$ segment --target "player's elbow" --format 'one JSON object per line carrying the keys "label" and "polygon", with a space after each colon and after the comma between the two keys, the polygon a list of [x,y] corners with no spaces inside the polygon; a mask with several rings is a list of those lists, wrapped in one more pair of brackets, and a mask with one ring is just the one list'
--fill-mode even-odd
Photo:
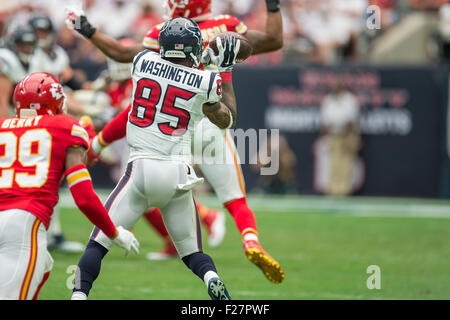
{"label": "player's elbow", "polygon": [[276,36],[278,37],[272,37],[270,43],[272,44],[272,48],[274,51],[277,50],[281,49],[283,47],[284,43],[283,37]]}

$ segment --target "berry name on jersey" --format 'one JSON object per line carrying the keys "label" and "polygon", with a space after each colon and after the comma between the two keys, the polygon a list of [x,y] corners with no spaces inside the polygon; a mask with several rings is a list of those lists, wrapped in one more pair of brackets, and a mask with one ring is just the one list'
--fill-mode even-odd
{"label": "berry name on jersey", "polygon": [[21,128],[25,128],[35,126],[37,126],[42,118],[42,116],[36,116],[38,117],[28,119],[10,118],[4,120],[1,126],[1,128],[6,129]]}

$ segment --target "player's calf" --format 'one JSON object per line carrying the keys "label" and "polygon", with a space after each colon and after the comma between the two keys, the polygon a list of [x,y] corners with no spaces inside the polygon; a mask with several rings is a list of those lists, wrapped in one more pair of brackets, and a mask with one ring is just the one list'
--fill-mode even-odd
{"label": "player's calf", "polygon": [[87,297],[92,287],[93,283],[99,275],[101,266],[101,262],[105,255],[107,254],[108,250],[98,243],[92,240],[90,240],[78,264],[78,267],[75,276],[75,282],[72,296],[72,300],[80,300],[83,294]]}
{"label": "player's calf", "polygon": [[212,300],[232,300],[223,282],[219,277],[213,261],[210,256],[201,252],[197,252],[182,258],[183,262],[201,279],[203,280],[206,285],[208,289],[208,293]]}

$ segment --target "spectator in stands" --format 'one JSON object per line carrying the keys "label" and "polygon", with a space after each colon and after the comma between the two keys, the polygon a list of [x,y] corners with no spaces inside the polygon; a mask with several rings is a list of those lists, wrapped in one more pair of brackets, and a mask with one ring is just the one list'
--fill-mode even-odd
{"label": "spectator in stands", "polygon": [[[295,169],[296,171],[296,156],[290,147],[287,140],[283,135],[279,135],[279,139],[273,139],[270,137],[261,145],[258,152],[252,161],[252,170],[260,174],[260,177],[257,189],[252,191],[268,194],[291,194],[297,192],[295,184],[296,178]],[[278,171],[273,175],[261,175],[261,167],[272,167],[274,159],[279,160]],[[263,159],[267,159],[271,159],[269,163],[263,163]]]}
{"label": "spectator in stands", "polygon": [[286,5],[287,24],[288,50],[292,50],[292,56],[299,52],[305,54],[308,59],[321,63],[329,64],[340,61],[342,57],[356,57],[356,42],[361,31],[363,24],[367,4],[367,0],[290,0]]}
{"label": "spectator in stands", "polygon": [[132,27],[133,33],[135,39],[143,39],[151,28],[156,25],[162,22],[163,19],[160,13],[156,7],[155,0],[141,0],[142,7],[138,16],[134,21]]}
{"label": "spectator in stands", "polygon": [[321,115],[322,133],[326,139],[329,158],[327,162],[329,165],[329,182],[327,187],[325,193],[330,195],[343,196],[349,195],[352,191],[353,173],[356,164],[358,152],[360,148],[360,134],[358,129],[359,105],[356,98],[343,83],[338,83],[333,90],[324,100],[321,106]]}

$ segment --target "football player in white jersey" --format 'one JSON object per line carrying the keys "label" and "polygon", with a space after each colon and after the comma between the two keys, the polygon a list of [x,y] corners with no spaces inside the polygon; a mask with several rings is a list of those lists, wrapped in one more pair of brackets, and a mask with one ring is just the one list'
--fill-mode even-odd
{"label": "football player in white jersey", "polygon": [[[218,66],[220,75],[214,72],[196,69],[200,63],[203,45],[200,28],[191,19],[179,17],[164,23],[159,36],[160,54],[147,50],[143,51],[134,58],[131,72],[133,81],[133,94],[132,107],[127,125],[127,140],[130,147],[130,156],[127,170],[105,204],[112,221],[123,224],[125,228],[131,229],[143,213],[150,207],[156,207],[161,210],[166,227],[183,262],[206,284],[208,292],[212,300],[227,300],[231,299],[222,281],[219,277],[211,257],[203,253],[200,224],[191,189],[204,180],[197,177],[191,164],[191,140],[196,124],[206,115],[211,122],[221,128],[230,128],[235,125],[236,103],[230,72],[235,64],[241,41],[231,37],[225,37],[224,44],[218,39],[218,56],[211,50],[211,57]],[[111,241],[96,227],[91,235],[91,239],[78,265],[74,291],[71,299],[86,299],[92,286],[100,271],[101,261],[111,246]]]}
{"label": "football player in white jersey", "polygon": [[[284,271],[279,262],[274,259],[261,245],[255,216],[248,204],[246,198],[245,183],[240,164],[240,159],[229,130],[220,130],[205,118],[196,130],[196,138],[194,144],[195,158],[201,171],[212,187],[223,205],[234,219],[235,225],[242,237],[244,252],[249,260],[261,269],[266,278],[273,283],[281,283],[285,277]],[[253,49],[252,54],[258,54],[277,50],[283,46],[283,29],[282,16],[280,10],[280,0],[265,0],[267,9],[265,31],[253,30],[248,30],[247,26],[237,18],[227,15],[211,17],[211,0],[166,0],[162,3],[169,9],[167,16],[174,18],[180,16],[191,18],[198,23],[206,43],[219,33],[226,31],[237,32],[244,35],[250,43]],[[89,23],[82,10],[68,9],[67,24],[88,39],[106,55],[117,61],[124,62],[131,62],[136,53],[145,48],[158,51],[158,37],[162,24],[153,27],[140,45],[124,46],[120,42],[106,36]],[[127,112],[122,112],[113,119],[93,140],[91,150],[99,154],[103,148],[116,139],[108,140],[107,137],[123,137],[126,133],[124,129],[127,118]],[[153,226],[158,229],[161,224],[161,214],[154,214]],[[206,151],[211,149],[210,137],[214,139],[214,153]],[[202,64],[206,65],[209,60],[205,59]],[[228,158],[232,161],[222,161]]]}
{"label": "football player in white jersey", "polygon": [[9,107],[15,85],[28,74],[32,72],[33,67],[31,64],[31,59],[35,49],[36,37],[32,29],[20,26],[15,26],[8,29],[6,37],[6,45],[4,48],[0,48],[0,92],[3,92],[0,96],[0,118],[6,118],[13,114],[13,110]]}
{"label": "football player in white jersey", "polygon": [[53,24],[51,20],[48,16],[38,13],[37,14],[32,15],[29,22],[30,27],[34,30],[37,42],[37,47],[31,59],[32,65],[38,64],[40,65],[35,67],[42,69],[41,72],[46,72],[58,77],[61,83],[73,90],[78,90],[82,88],[82,84],[74,77],[74,73],[71,67],[69,58],[65,50],[55,43],[55,32]]}

